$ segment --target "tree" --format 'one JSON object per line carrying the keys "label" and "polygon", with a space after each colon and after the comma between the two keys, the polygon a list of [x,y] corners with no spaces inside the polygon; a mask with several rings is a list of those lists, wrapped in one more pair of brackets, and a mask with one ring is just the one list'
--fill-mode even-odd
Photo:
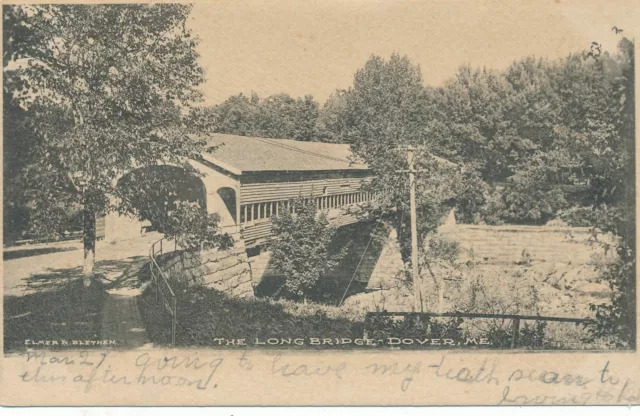
{"label": "tree", "polygon": [[28,234],[29,222],[29,215],[28,202],[19,185],[22,173],[28,160],[29,149],[38,143],[36,138],[29,129],[24,109],[20,108],[8,93],[4,91],[3,98],[3,118],[5,122],[3,132],[3,239],[5,245]]}
{"label": "tree", "polygon": [[478,172],[484,180],[502,179],[508,175],[513,150],[516,155],[522,146],[510,125],[503,121],[508,108],[508,98],[511,92],[511,87],[501,73],[486,69],[472,69],[469,65],[460,67],[454,78],[443,87],[434,92],[434,97],[442,113],[439,118],[445,125],[442,134],[435,136],[455,162],[467,164],[468,168]]}
{"label": "tree", "polygon": [[176,4],[149,5],[48,5],[4,6],[3,11],[5,25],[4,58],[5,90],[22,109],[33,132],[38,138],[38,145],[30,149],[29,164],[24,170],[25,190],[33,201],[35,214],[43,214],[52,202],[63,207],[81,206],[83,211],[84,273],[87,279],[92,276],[95,256],[95,215],[119,208],[118,178],[138,167],[170,163],[196,174],[186,160],[197,157],[204,149],[204,143],[187,138],[187,133],[198,131],[200,126],[188,111],[191,105],[202,98],[196,87],[204,80],[195,47],[198,42],[185,25],[192,6]]}
{"label": "tree", "polygon": [[333,254],[329,252],[329,246],[335,230],[329,226],[327,218],[323,213],[318,214],[316,206],[313,202],[300,197],[279,208],[280,214],[272,218],[273,224],[272,233],[275,239],[271,245],[271,266],[284,276],[285,282],[279,291],[305,300],[323,274],[337,266],[343,253]]}
{"label": "tree", "polygon": [[319,115],[319,104],[314,99],[312,95],[305,95],[305,97],[296,99],[295,108],[295,117],[292,126],[292,133],[290,138],[300,141],[319,141],[318,132],[317,134],[316,126]]}
{"label": "tree", "polygon": [[434,231],[446,210],[445,203],[454,197],[453,186],[458,168],[431,156],[440,149],[433,136],[442,136],[443,126],[437,116],[438,110],[429,91],[424,88],[419,67],[411,63],[408,58],[394,53],[388,61],[373,55],[362,68],[355,73],[353,86],[342,95],[343,109],[337,123],[339,127],[339,142],[350,143],[355,155],[366,162],[373,171],[373,178],[369,189],[377,195],[375,202],[370,206],[372,213],[389,217],[396,227],[404,261],[408,264],[410,256],[410,240],[409,185],[406,171],[407,161],[406,145],[416,146],[415,168],[421,171],[416,178],[417,188],[416,195],[419,245],[428,233]]}
{"label": "tree", "polygon": [[618,44],[619,53],[614,59],[616,71],[609,68],[609,77],[614,87],[610,91],[610,96],[615,104],[611,107],[615,130],[614,139],[617,146],[613,148],[616,156],[609,154],[611,160],[607,164],[605,180],[599,183],[605,184],[602,195],[607,199],[599,200],[593,211],[597,225],[604,230],[612,232],[621,237],[616,249],[619,259],[602,271],[602,276],[614,293],[611,304],[592,306],[596,313],[596,326],[593,335],[609,337],[615,345],[632,349],[636,347],[636,266],[636,249],[635,156],[635,76],[634,43],[625,37]]}
{"label": "tree", "polygon": [[[492,206],[477,207],[487,222],[544,223],[569,205],[614,204],[624,196],[624,179],[617,174],[624,166],[629,152],[619,130],[622,114],[618,108],[625,89],[623,72],[626,60],[621,53],[614,55],[604,52],[596,58],[585,53],[575,53],[556,61],[529,57],[515,61],[504,71],[461,67],[455,77],[441,88],[436,89],[433,98],[442,111],[434,115],[444,124],[443,135],[434,135],[442,154],[459,163],[491,185],[501,184],[501,190],[485,198]],[[583,183],[582,188],[572,194],[571,189],[560,185],[571,185],[571,180]]]}
{"label": "tree", "polygon": [[248,136],[306,141],[314,141],[318,140],[316,125],[319,114],[319,105],[311,95],[295,99],[287,94],[277,94],[262,98],[253,92],[250,98],[242,94],[232,96],[222,103],[209,109],[210,117],[215,120],[215,132]]}
{"label": "tree", "polygon": [[346,90],[337,90],[335,93],[331,94],[320,111],[317,118],[315,127],[318,137],[318,141],[336,143],[341,140],[340,134],[343,127],[341,123],[344,119],[344,113],[346,109]]}
{"label": "tree", "polygon": [[261,112],[260,99],[257,94],[253,93],[250,98],[242,94],[235,95],[230,97],[222,103],[209,108],[210,117],[214,120],[215,127],[215,131],[220,133],[233,134],[245,136],[260,136]]}

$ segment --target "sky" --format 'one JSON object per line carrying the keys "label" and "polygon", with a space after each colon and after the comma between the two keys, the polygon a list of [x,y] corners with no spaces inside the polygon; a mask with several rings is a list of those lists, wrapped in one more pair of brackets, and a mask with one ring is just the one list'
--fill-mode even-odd
{"label": "sky", "polygon": [[624,29],[624,35],[632,38],[640,23],[640,0],[332,0],[298,1],[290,0],[217,0],[196,3],[189,24],[201,41],[198,49],[208,80],[202,87],[207,104],[216,104],[234,94],[256,92],[260,97],[283,92],[295,97],[311,94],[322,104],[335,89],[346,89],[352,85],[354,74],[373,53],[387,58],[394,52],[407,55],[412,62],[420,65],[425,85],[439,86],[453,76],[460,65],[467,63],[473,66],[503,69],[515,60],[528,55],[557,58],[588,48],[593,40],[602,43],[603,50],[614,51],[620,36],[611,31],[613,26]]}

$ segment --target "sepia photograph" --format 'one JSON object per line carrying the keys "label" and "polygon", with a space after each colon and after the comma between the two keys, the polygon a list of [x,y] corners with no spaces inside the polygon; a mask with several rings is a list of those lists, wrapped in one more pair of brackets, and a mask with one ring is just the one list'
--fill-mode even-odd
{"label": "sepia photograph", "polygon": [[640,6],[621,2],[553,0],[538,2],[367,1],[217,1],[143,3],[3,4],[3,161],[2,362],[2,403],[37,404],[259,404],[473,404],[526,405],[640,404],[637,349],[635,34]]}
{"label": "sepia photograph", "polygon": [[[269,22],[244,14],[244,21],[202,4],[3,5],[3,296],[5,354],[42,349],[201,347],[209,348],[360,349],[635,350],[635,131],[634,40],[614,20],[586,42],[565,38],[557,48],[511,41],[503,49],[466,50],[470,45],[449,45],[455,52],[431,56],[429,36],[437,22],[421,33],[411,20],[401,34],[393,32],[380,21],[372,36],[386,43],[367,49],[338,38],[342,21],[331,21],[333,50],[322,50],[330,42],[315,39],[320,21],[302,32],[269,30],[288,26],[276,18]],[[346,34],[366,29],[366,22],[356,22]]]}

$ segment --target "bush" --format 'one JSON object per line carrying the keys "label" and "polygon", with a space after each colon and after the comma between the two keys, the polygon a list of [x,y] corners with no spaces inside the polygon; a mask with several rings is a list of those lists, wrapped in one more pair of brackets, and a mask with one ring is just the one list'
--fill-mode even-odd
{"label": "bush", "polygon": [[218,248],[223,249],[227,249],[233,246],[233,239],[227,234],[221,234],[219,224],[220,217],[216,214],[208,214],[197,202],[177,201],[175,204],[175,209],[169,212],[168,219],[164,231],[165,237],[175,239],[178,244],[184,249],[188,251]]}
{"label": "bush", "polygon": [[460,244],[456,241],[451,241],[436,234],[430,237],[428,244],[428,249],[421,253],[425,260],[430,261],[435,260],[448,262],[452,264],[457,260],[460,254]]}
{"label": "bush", "polygon": [[565,222],[570,226],[577,227],[589,227],[595,225],[593,207],[589,206],[575,206],[557,213],[557,218]]}
{"label": "bush", "polygon": [[635,285],[636,267],[635,250],[624,240],[617,248],[618,258],[616,262],[605,266],[601,271],[601,278],[607,282],[614,293],[610,304],[598,305],[591,305],[591,310],[596,312],[596,324],[592,331],[592,339],[605,338],[610,339],[610,344],[616,347],[635,348],[635,330],[636,326],[635,313],[635,299],[636,289]]}
{"label": "bush", "polygon": [[330,254],[329,247],[336,230],[329,226],[327,218],[324,214],[317,214],[317,209],[314,203],[308,203],[303,197],[290,201],[291,211],[284,206],[279,209],[280,215],[273,217],[273,231],[274,240],[271,246],[271,264],[285,279],[284,284],[276,295],[282,292],[286,295],[305,299],[315,286],[321,276],[337,266],[344,253]]}
{"label": "bush", "polygon": [[465,173],[460,180],[455,183],[456,187],[455,206],[455,215],[457,223],[465,223],[469,224],[479,222],[482,213],[487,203],[489,186],[477,175],[469,173]]}

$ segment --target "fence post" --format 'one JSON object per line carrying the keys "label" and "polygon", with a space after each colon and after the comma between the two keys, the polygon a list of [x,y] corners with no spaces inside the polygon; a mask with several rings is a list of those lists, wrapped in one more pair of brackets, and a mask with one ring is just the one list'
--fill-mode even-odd
{"label": "fence post", "polygon": [[369,322],[369,316],[370,315],[366,314],[365,315],[363,326],[363,338],[367,339],[368,338],[369,330],[368,332]]}
{"label": "fence post", "polygon": [[444,313],[445,311],[445,301],[444,296],[446,289],[446,282],[444,278],[442,278],[439,285],[438,290],[438,299],[439,297],[438,306],[438,313]]}
{"label": "fence post", "polygon": [[151,275],[154,286],[155,296],[155,300],[157,304],[158,301],[158,283],[157,278],[153,269],[153,258],[152,261],[150,263],[150,267]]}
{"label": "fence post", "polygon": [[176,336],[177,311],[177,301],[175,295],[172,298],[172,304],[173,314],[172,321],[171,338],[171,342],[172,346],[175,346]]}
{"label": "fence post", "polygon": [[512,326],[513,326],[512,330],[511,349],[516,348],[518,343],[519,331],[520,323],[520,319],[516,318],[514,318],[512,322]]}

